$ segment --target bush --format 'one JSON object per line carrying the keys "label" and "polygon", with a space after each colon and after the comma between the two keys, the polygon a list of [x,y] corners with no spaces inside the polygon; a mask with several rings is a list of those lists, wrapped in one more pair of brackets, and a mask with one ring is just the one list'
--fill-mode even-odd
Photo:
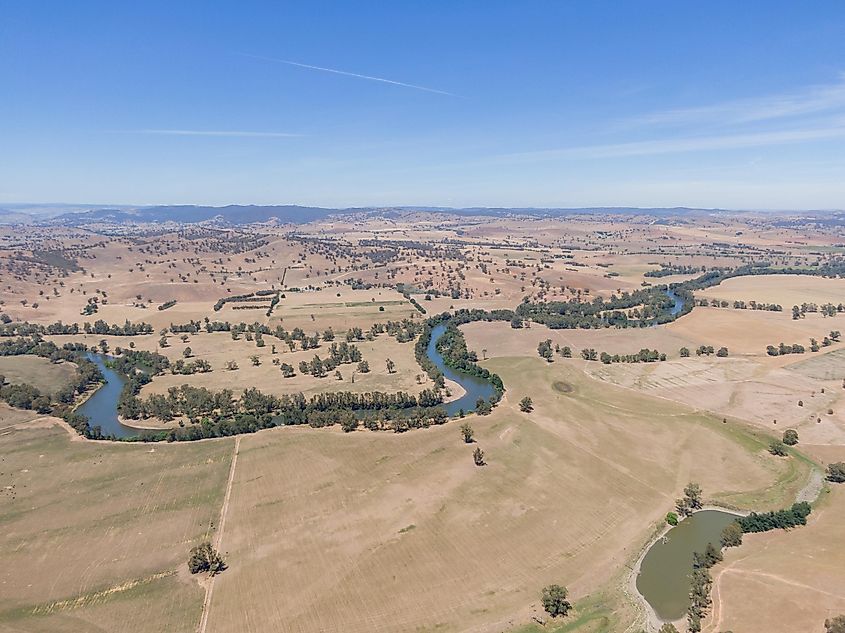
{"label": "bush", "polygon": [[561,616],[565,616],[571,608],[571,604],[567,599],[568,592],[566,588],[559,585],[554,584],[546,587],[542,590],[542,596],[541,600],[545,611],[553,617]]}

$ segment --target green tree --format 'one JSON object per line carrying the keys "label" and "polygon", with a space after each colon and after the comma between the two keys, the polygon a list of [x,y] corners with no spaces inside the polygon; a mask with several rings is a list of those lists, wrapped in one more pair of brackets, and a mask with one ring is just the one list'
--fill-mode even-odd
{"label": "green tree", "polygon": [[774,440],[770,441],[769,448],[769,452],[773,455],[781,457],[787,456],[788,454],[787,448],[785,444],[779,440]]}
{"label": "green tree", "polygon": [[828,481],[836,483],[845,483],[845,462],[840,462],[836,463],[832,463],[828,465],[827,474]]}
{"label": "green tree", "polygon": [[473,453],[473,460],[476,466],[481,466],[485,465],[484,456],[484,451],[482,451],[480,447],[476,447]]}
{"label": "green tree", "polygon": [[666,521],[670,526],[674,526],[678,525],[679,520],[678,519],[678,515],[674,512],[668,512],[666,516]]}
{"label": "green tree", "polygon": [[691,482],[684,488],[685,499],[689,508],[692,510],[699,510],[702,506],[702,490],[699,484]]}
{"label": "green tree", "polygon": [[845,633],[845,615],[839,615],[833,618],[826,619],[824,625],[827,633]]}
{"label": "green tree", "polygon": [[530,397],[526,396],[520,401],[519,406],[521,411],[525,413],[529,413],[533,411],[533,402]]}
{"label": "green tree", "polygon": [[395,363],[389,357],[386,361],[386,367],[389,374],[391,374],[395,372]]}
{"label": "green tree", "polygon": [[360,373],[369,373],[370,369],[368,362],[365,360],[361,360],[358,364],[357,368]]}
{"label": "green tree", "polygon": [[664,623],[659,630],[658,633],[678,633],[677,628],[671,623]]}
{"label": "green tree", "polygon": [[462,434],[465,443],[472,443],[473,441],[474,431],[471,425],[465,422],[460,426],[460,430]]}
{"label": "green tree", "polygon": [[552,584],[542,589],[541,601],[545,611],[553,617],[562,616],[566,616],[571,608],[571,603],[567,600],[568,592],[566,588],[556,584]]}
{"label": "green tree", "polygon": [[742,544],[743,534],[743,530],[737,522],[732,522],[723,529],[720,538],[720,542],[723,548],[732,547],[737,547]]}
{"label": "green tree", "polygon": [[681,348],[680,349],[680,357],[685,358],[690,356],[690,351],[687,347],[683,347]]}
{"label": "green tree", "polygon": [[783,435],[783,444],[789,446],[793,446],[799,443],[799,437],[797,431],[793,429],[787,429]]}
{"label": "green tree", "polygon": [[222,571],[226,568],[225,562],[221,555],[213,548],[210,542],[204,541],[190,550],[188,562],[189,571],[193,574],[204,572],[209,572],[212,576]]}
{"label": "green tree", "polygon": [[192,355],[192,350],[190,346],[187,346],[183,351],[183,357],[187,359],[191,357]]}

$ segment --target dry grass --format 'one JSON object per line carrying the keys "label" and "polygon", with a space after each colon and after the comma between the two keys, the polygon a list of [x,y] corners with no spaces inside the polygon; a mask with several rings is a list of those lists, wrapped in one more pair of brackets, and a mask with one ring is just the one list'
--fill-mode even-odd
{"label": "dry grass", "polygon": [[[841,546],[841,532],[845,516],[845,488],[834,485],[829,493],[823,493],[823,500],[810,516],[808,525],[788,532],[779,530],[762,534],[746,535],[742,546],[727,551],[724,562],[714,569],[714,607],[704,630],[709,633],[726,630],[774,633],[792,633],[796,631],[822,631],[825,618],[845,613],[845,554]],[[842,459],[845,455],[839,446],[838,458]]]}
{"label": "dry grass", "polygon": [[2,462],[0,488],[11,492],[1,497],[0,558],[0,630],[20,631],[67,630],[138,631],[138,622],[145,622],[144,631],[192,631],[200,614],[201,592],[194,581],[173,576],[177,569],[184,568],[189,547],[210,530],[219,509],[231,454],[231,440],[174,446],[151,446],[74,441],[65,429],[57,427],[14,431],[0,435]]}
{"label": "dry grass", "polygon": [[[478,444],[487,452],[488,466],[476,468],[455,424],[399,435],[284,429],[243,437],[223,547],[237,564],[218,578],[209,619],[209,632],[260,630],[373,632],[490,630],[514,625],[545,583],[564,582],[578,599],[592,593],[618,575],[688,480],[699,480],[711,496],[736,505],[750,502],[749,489],[768,495],[767,504],[783,503],[802,482],[788,480],[788,466],[763,454],[761,443],[683,408],[592,381],[577,370],[532,359],[502,358],[489,363],[510,385],[506,402],[487,418],[473,418]],[[535,398],[536,410],[531,416],[518,413],[512,403],[528,392]],[[562,380],[573,387],[564,395],[552,386]]]}
{"label": "dry grass", "polygon": [[44,393],[50,393],[54,392],[63,386],[74,377],[76,369],[74,364],[65,362],[53,363],[44,358],[33,356],[0,356],[0,376],[5,376],[6,382],[18,384],[28,384],[34,386]]}

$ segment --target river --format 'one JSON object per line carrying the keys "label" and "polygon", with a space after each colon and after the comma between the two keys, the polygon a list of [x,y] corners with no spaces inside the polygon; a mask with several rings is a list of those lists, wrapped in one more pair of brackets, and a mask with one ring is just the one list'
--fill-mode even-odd
{"label": "river", "polygon": [[[139,435],[139,430],[120,423],[117,413],[117,404],[125,382],[124,378],[105,364],[105,357],[99,354],[89,353],[88,358],[97,365],[107,381],[77,409],[78,413],[88,417],[91,426],[100,426],[103,435],[125,438]],[[468,413],[474,411],[478,398],[488,399],[495,395],[494,387],[490,382],[478,377],[454,370],[445,365],[444,359],[436,349],[436,341],[446,331],[446,326],[442,324],[433,327],[431,339],[427,348],[427,356],[443,374],[447,378],[460,384],[466,393],[458,399],[442,405],[449,416],[458,415],[461,409]]]}
{"label": "river", "polygon": [[117,403],[125,382],[124,378],[105,364],[105,356],[88,352],[88,357],[101,371],[106,381],[75,412],[88,417],[90,426],[100,426],[102,435],[123,438],[139,435],[139,430],[120,424],[117,413]]}
{"label": "river", "polygon": [[479,377],[454,370],[447,366],[443,358],[436,348],[437,340],[446,332],[446,324],[439,324],[433,328],[430,340],[426,352],[428,357],[443,374],[447,378],[460,384],[466,393],[458,399],[441,405],[450,417],[458,415],[461,409],[467,413],[474,411],[479,397],[488,400],[495,395],[495,389],[490,382]]}

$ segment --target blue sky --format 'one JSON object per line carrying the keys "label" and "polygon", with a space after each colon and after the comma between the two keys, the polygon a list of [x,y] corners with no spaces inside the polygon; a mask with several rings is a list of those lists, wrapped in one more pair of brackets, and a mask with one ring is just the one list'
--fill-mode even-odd
{"label": "blue sky", "polygon": [[260,204],[504,206],[695,206],[737,208],[845,208],[845,3],[837,2],[383,2],[0,2],[0,202],[28,202]]}

